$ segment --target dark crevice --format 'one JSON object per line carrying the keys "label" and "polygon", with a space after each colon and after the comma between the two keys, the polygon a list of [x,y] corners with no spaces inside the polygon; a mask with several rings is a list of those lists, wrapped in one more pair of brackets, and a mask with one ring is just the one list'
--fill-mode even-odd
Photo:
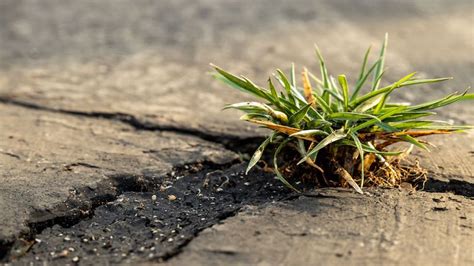
{"label": "dark crevice", "polygon": [[0,103],[18,106],[30,109],[78,116],[85,117],[105,119],[122,122],[131,126],[137,130],[158,131],[174,132],[175,133],[197,137],[203,140],[223,145],[225,148],[235,152],[248,152],[249,150],[257,147],[257,143],[263,141],[263,137],[242,137],[235,135],[228,135],[220,133],[207,132],[194,128],[169,125],[161,125],[154,123],[143,121],[131,114],[117,112],[113,113],[105,112],[94,112],[78,111],[62,109],[58,109],[40,105],[33,103],[19,100],[4,96],[0,96]]}
{"label": "dark crevice", "polygon": [[463,196],[469,198],[474,199],[474,184],[461,180],[451,177],[444,180],[433,178],[429,178],[425,184],[423,191],[430,192],[448,192]]}
{"label": "dark crevice", "polygon": [[[215,224],[211,224],[213,225],[205,226],[196,231],[191,238],[189,238],[184,241],[174,249],[164,254],[157,259],[158,261],[163,262],[167,261],[177,256],[183,252],[185,247],[196,237],[205,229],[210,227],[214,225]],[[242,208],[240,207],[236,209],[234,209],[234,210],[221,213],[216,217],[219,222],[223,221],[229,218],[233,217],[239,213]]]}
{"label": "dark crevice", "polygon": [[[198,172],[207,173],[232,167],[232,166],[240,163],[239,160],[224,164],[216,164],[208,161],[196,163],[187,164],[173,168],[168,174],[159,176],[150,175],[133,175],[125,173],[110,175],[108,180],[98,183],[96,188],[87,187],[74,189],[70,191],[71,195],[65,202],[54,209],[46,210],[38,210],[32,213],[28,225],[29,231],[22,234],[15,240],[0,240],[0,262],[13,261],[20,258],[26,254],[33,245],[35,241],[35,237],[46,229],[50,228],[57,225],[63,228],[69,228],[83,221],[91,218],[95,215],[94,211],[99,207],[112,202],[125,193],[130,192],[137,192],[141,193],[157,191],[165,179],[175,176],[182,176],[191,175]],[[224,219],[230,215],[223,215],[220,219]],[[235,214],[238,210],[230,212]]]}
{"label": "dark crevice", "polygon": [[[273,175],[257,169],[252,176],[244,176],[245,164],[234,162],[227,164],[206,163],[186,164],[176,168],[168,175],[155,176],[151,173],[140,176],[123,174],[111,176],[109,181],[100,185],[111,188],[100,195],[108,195],[97,198],[87,206],[76,206],[75,212],[70,212],[59,217],[30,223],[31,232],[21,238],[27,243],[34,243],[34,238],[42,241],[25,248],[18,248],[19,252],[12,251],[5,259],[11,262],[28,262],[37,261],[61,263],[70,263],[73,256],[78,256],[85,265],[91,263],[106,264],[169,260],[179,254],[201,231],[237,214],[246,205],[259,205],[284,199],[293,193],[281,185],[278,180],[272,179]],[[68,204],[80,204],[81,199],[90,198],[101,186],[94,190],[87,188],[74,192]],[[60,252],[74,247],[70,257],[57,257]],[[114,235],[114,242],[104,248],[104,242]],[[156,230],[161,233],[150,235],[150,230]],[[176,195],[176,200],[170,200],[168,195]],[[86,243],[82,242],[85,238],[90,240]],[[64,242],[66,236],[71,239]]]}

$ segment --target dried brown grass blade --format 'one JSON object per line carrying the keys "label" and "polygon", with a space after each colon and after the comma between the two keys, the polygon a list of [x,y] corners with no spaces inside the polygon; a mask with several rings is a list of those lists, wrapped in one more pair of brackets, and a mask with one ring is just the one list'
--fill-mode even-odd
{"label": "dried brown grass blade", "polygon": [[405,131],[389,133],[390,132],[379,132],[363,133],[359,133],[358,136],[361,139],[367,141],[373,139],[394,141],[395,142],[388,144],[390,145],[399,141],[398,137],[407,135],[415,138],[420,137],[438,134],[450,134],[454,131],[450,130],[416,130],[412,131]]}
{"label": "dried brown grass blade", "polygon": [[315,104],[316,106],[312,92],[312,88],[308,75],[308,71],[305,67],[302,73],[302,77],[304,90],[304,96],[307,102],[307,103],[311,104],[312,107],[315,107]]}
{"label": "dried brown grass blade", "polygon": [[[292,135],[293,134],[301,131],[301,129],[299,129],[282,125],[276,124],[268,121],[264,121],[255,119],[249,119],[245,121],[257,124],[262,125],[268,128],[288,135]],[[309,136],[295,136],[295,138],[304,139],[304,140],[313,141],[318,141],[314,138]]]}
{"label": "dried brown grass blade", "polygon": [[363,194],[363,192],[359,185],[355,182],[351,175],[336,161],[334,159],[333,162],[336,168],[335,173],[339,175],[341,177],[346,181],[348,182],[348,184],[352,186],[358,193]]}

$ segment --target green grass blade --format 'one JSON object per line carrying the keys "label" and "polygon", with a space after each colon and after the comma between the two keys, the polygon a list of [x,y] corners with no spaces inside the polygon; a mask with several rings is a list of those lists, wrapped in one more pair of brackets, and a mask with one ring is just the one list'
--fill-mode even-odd
{"label": "green grass blade", "polygon": [[365,70],[367,63],[368,57],[370,53],[371,49],[371,46],[369,46],[364,56],[363,62],[362,65],[358,79],[356,83],[356,84],[360,82],[363,78],[365,74]]}
{"label": "green grass blade", "polygon": [[228,72],[227,72],[219,67],[211,64],[211,66],[223,77],[218,79],[222,81],[222,78],[228,79],[227,80],[226,84],[233,83],[232,87],[236,88],[240,90],[254,95],[261,98],[267,99],[268,97],[266,93],[263,89],[258,87],[253,84],[249,84],[245,79],[238,77]]}
{"label": "green grass blade", "polygon": [[336,130],[330,134],[318,143],[313,149],[309,151],[305,157],[298,162],[298,164],[300,164],[304,162],[308,158],[312,155],[330,144],[345,138],[347,137],[347,133],[346,133],[341,130]]}
{"label": "green grass blade", "polygon": [[357,97],[360,90],[370,75],[375,69],[379,63],[380,61],[380,59],[376,61],[362,78],[357,81],[359,82],[357,82],[353,93],[351,97],[351,101],[355,100]]}
{"label": "green grass blade", "polygon": [[387,132],[395,132],[400,131],[399,129],[388,124],[383,122],[377,122],[376,125],[384,131]]}
{"label": "green grass blade", "polygon": [[270,144],[273,138],[276,133],[274,133],[267,137],[261,144],[254,153],[249,162],[245,174],[249,174],[248,173],[257,163],[260,159],[264,151],[268,144]]}
{"label": "green grass blade", "polygon": [[388,33],[385,34],[384,42],[383,42],[379,58],[380,60],[375,71],[374,75],[374,79],[372,89],[373,91],[378,89],[380,83],[380,79],[382,75],[384,67],[385,59],[385,54],[387,46],[388,40]]}
{"label": "green grass blade", "polygon": [[314,98],[315,98],[318,105],[322,110],[324,112],[328,114],[334,113],[333,112],[333,111],[326,101],[320,96],[316,94],[313,94]]}
{"label": "green grass blade", "polygon": [[379,113],[380,111],[384,106],[387,99],[391,92],[397,88],[398,88],[405,82],[411,79],[416,73],[417,72],[412,72],[399,80],[393,84],[392,88],[388,91],[386,93],[382,94],[383,96],[379,103],[377,105],[375,109],[374,113]]}
{"label": "green grass blade", "polygon": [[[362,143],[362,147],[365,153],[371,153],[388,156],[397,156],[403,153],[403,151],[379,151],[374,148],[373,148],[366,144]],[[353,140],[346,140],[344,139],[340,141],[342,145],[346,145],[351,146],[357,148]]]}
{"label": "green grass blade", "polygon": [[349,98],[349,90],[346,77],[345,75],[339,75],[338,79],[339,81],[339,83],[342,89],[343,94],[344,106],[344,111],[346,111],[348,110]]}
{"label": "green grass blade", "polygon": [[379,95],[375,95],[375,97],[370,98],[360,104],[355,108],[353,110],[356,112],[366,112],[366,111],[371,109],[379,104],[382,99],[384,98],[384,94],[377,94]]}
{"label": "green grass blade", "polygon": [[423,84],[435,83],[449,80],[454,79],[451,77],[444,77],[444,78],[426,79],[417,79],[411,80],[404,82],[404,86],[416,85]]}
{"label": "green grass blade", "polygon": [[290,135],[291,137],[306,136],[320,135],[325,136],[329,135],[330,134],[322,130],[314,129],[309,129],[307,130],[303,130],[298,132],[291,135]]}
{"label": "green grass blade", "polygon": [[408,121],[399,122],[395,122],[387,123],[391,126],[397,129],[397,130],[412,129],[418,128],[422,127],[427,126],[438,123],[438,126],[442,121],[422,120],[411,120],[413,121],[408,120]]}
{"label": "green grass blade", "polygon": [[293,63],[292,62],[290,76],[291,86],[294,88],[296,88],[296,84],[295,69],[295,64]]}
{"label": "green grass blade", "polygon": [[431,110],[439,108],[453,103],[456,102],[464,100],[473,100],[474,98],[474,94],[469,94],[466,92],[462,94],[458,94],[454,93],[437,100],[413,106],[410,107],[410,111],[420,111]]}
{"label": "green grass blade", "polygon": [[[315,45],[315,51],[320,63],[320,69],[322,80],[322,84],[323,88],[330,88],[330,84],[328,71],[323,57],[317,45]],[[322,92],[324,93],[320,96],[328,103],[329,101],[329,95],[327,92]]]}
{"label": "green grass blade", "polygon": [[305,118],[308,111],[311,107],[311,104],[308,104],[304,106],[291,116],[290,116],[289,120],[289,124],[292,125],[297,125]]}
{"label": "green grass blade", "polygon": [[330,94],[332,96],[338,101],[341,103],[344,103],[344,101],[343,97],[338,94],[337,93],[333,91],[328,89],[324,89],[323,91]]}
{"label": "green grass blade", "polygon": [[261,111],[267,113],[268,113],[269,107],[265,104],[264,104],[257,102],[238,102],[240,103],[229,104],[231,105],[226,105],[223,109],[223,110],[230,109],[235,109],[243,111]]}
{"label": "green grass blade", "polygon": [[287,96],[290,101],[297,106],[298,106],[293,94],[291,85],[286,76],[280,69],[277,69],[277,72],[279,76],[279,78],[277,78],[285,89],[286,91]]}
{"label": "green grass blade", "polygon": [[375,124],[380,121],[383,121],[383,119],[387,118],[397,113],[399,113],[406,109],[407,108],[403,106],[394,109],[378,117],[378,119],[372,119],[361,124],[352,128],[351,127],[351,132],[356,132],[362,129],[364,129]]}
{"label": "green grass blade", "polygon": [[278,94],[276,90],[275,86],[274,86],[272,81],[271,78],[268,78],[268,86],[269,86],[272,97],[276,100],[278,99]]}
{"label": "green grass blade", "polygon": [[474,129],[474,126],[470,125],[427,125],[423,126],[419,126],[415,128],[417,129],[424,130],[441,130],[458,131],[462,131],[467,130]]}
{"label": "green grass blade", "polygon": [[284,185],[293,190],[299,193],[300,191],[293,187],[283,176],[279,170],[278,165],[278,156],[282,149],[293,139],[289,138],[288,138],[281,143],[280,143],[275,152],[273,157],[274,169],[275,173],[277,177]]}
{"label": "green grass blade", "polygon": [[259,118],[260,120],[264,119],[263,120],[273,121],[274,119],[269,115],[261,113],[246,113],[240,117],[240,120],[247,121],[252,119]]}
{"label": "green grass blade", "polygon": [[423,117],[434,115],[437,113],[433,112],[422,112],[415,111],[411,112],[406,112],[395,115],[386,119],[385,118],[385,122],[398,122],[402,121],[411,120]]}
{"label": "green grass blade", "polygon": [[412,137],[408,135],[403,135],[398,137],[406,142],[410,143],[427,151],[430,151],[424,144],[419,142],[419,141]]}
{"label": "green grass blade", "polygon": [[341,120],[356,121],[362,119],[375,119],[381,122],[379,118],[376,116],[364,113],[350,112],[337,112],[339,113],[335,113],[328,115],[327,119]]}

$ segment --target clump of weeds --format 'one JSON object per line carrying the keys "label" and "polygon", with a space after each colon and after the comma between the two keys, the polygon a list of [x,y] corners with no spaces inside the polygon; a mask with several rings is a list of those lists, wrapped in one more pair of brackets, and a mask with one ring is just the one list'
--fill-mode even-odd
{"label": "clump of weeds", "polygon": [[[451,78],[439,78],[429,79],[417,78],[415,71],[386,86],[381,86],[384,69],[387,40],[386,36],[377,59],[373,64],[368,64],[370,48],[366,52],[355,84],[349,85],[345,75],[334,77],[329,74],[324,59],[316,46],[316,55],[319,61],[320,77],[316,77],[305,68],[301,72],[301,84],[297,83],[295,68],[293,64],[288,76],[279,69],[274,76],[269,78],[267,88],[262,87],[243,76],[236,76],[212,64],[215,78],[234,88],[250,94],[259,99],[259,102],[242,102],[228,105],[224,109],[231,108],[240,110],[246,113],[239,119],[267,128],[272,131],[255,152],[249,161],[247,172],[259,162],[267,146],[273,148],[273,170],[279,180],[294,191],[299,191],[294,184],[312,184],[316,186],[351,186],[361,194],[364,186],[397,187],[404,182],[419,184],[426,180],[426,171],[418,163],[406,159],[414,146],[427,150],[429,143],[419,138],[431,135],[449,134],[473,128],[465,125],[453,125],[447,122],[427,118],[436,114],[433,110],[464,100],[474,100],[474,94],[465,92],[451,94],[439,99],[419,104],[389,102],[390,95],[407,87],[445,81]],[[394,145],[399,148],[394,150],[393,144],[408,143],[408,147],[401,145]],[[285,162],[279,166],[279,161]]]}

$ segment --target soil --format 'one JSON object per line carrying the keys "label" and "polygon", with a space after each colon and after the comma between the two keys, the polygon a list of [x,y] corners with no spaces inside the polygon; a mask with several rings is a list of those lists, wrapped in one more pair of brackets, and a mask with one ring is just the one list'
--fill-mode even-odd
{"label": "soil", "polygon": [[9,256],[25,255],[17,259],[12,258],[12,262],[26,263],[35,262],[52,262],[59,264],[78,262],[82,264],[108,264],[166,260],[176,254],[202,230],[236,214],[244,206],[261,204],[281,200],[291,194],[278,180],[272,179],[273,175],[262,171],[257,171],[251,175],[244,175],[245,164],[238,164],[226,169],[218,169],[208,166],[188,166],[160,180],[154,185],[144,187],[130,184],[122,188],[126,191],[113,201],[105,203],[93,210],[89,217],[77,223],[65,221],[43,230],[33,238],[22,243],[35,242],[27,254],[17,254],[25,251],[25,246],[19,245]]}

